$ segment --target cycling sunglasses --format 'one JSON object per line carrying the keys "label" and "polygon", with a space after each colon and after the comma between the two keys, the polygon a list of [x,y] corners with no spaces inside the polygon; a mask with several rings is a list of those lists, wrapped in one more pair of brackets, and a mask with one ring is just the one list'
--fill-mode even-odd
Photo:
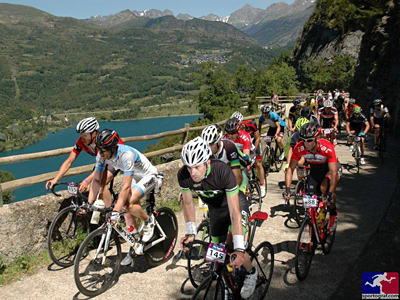
{"label": "cycling sunglasses", "polygon": [[109,150],[108,148],[104,148],[98,147],[96,145],[96,149],[101,153],[105,153],[108,149]]}
{"label": "cycling sunglasses", "polygon": [[231,135],[230,136],[238,133],[238,131],[234,132],[231,132],[233,133],[227,132],[227,135]]}
{"label": "cycling sunglasses", "polygon": [[307,143],[311,143],[311,142],[315,141],[316,138],[311,138],[307,139],[300,139],[303,141]]}

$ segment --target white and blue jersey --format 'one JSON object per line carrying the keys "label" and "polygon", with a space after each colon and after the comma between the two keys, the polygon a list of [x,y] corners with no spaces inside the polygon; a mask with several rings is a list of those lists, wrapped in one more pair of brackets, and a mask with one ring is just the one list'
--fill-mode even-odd
{"label": "white and blue jersey", "polygon": [[286,123],[282,120],[276,112],[271,112],[269,113],[270,117],[269,119],[265,119],[263,115],[260,116],[259,121],[260,124],[267,124],[271,127],[269,128],[275,128],[277,127],[276,122],[280,122],[279,123],[281,127],[286,127]]}
{"label": "white and blue jersey", "polygon": [[151,164],[149,160],[141,153],[137,150],[127,145],[118,145],[116,154],[115,154],[114,158],[103,161],[100,156],[100,154],[97,154],[96,159],[95,171],[103,171],[106,164],[124,172],[124,175],[133,175],[132,186],[140,191],[142,195],[147,194],[151,187],[153,187],[156,180],[157,168]]}

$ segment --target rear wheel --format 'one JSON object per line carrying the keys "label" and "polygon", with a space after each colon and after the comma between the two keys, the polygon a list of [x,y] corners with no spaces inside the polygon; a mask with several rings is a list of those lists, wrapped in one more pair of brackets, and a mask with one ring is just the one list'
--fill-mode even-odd
{"label": "rear wheel", "polygon": [[[174,212],[170,209],[166,207],[160,207],[154,215],[158,223],[162,229],[166,236],[165,240],[153,246],[145,251],[144,255],[148,263],[152,266],[156,266],[160,265],[164,263],[173,257],[173,251],[175,247],[177,239],[178,229],[178,224],[176,216]],[[161,233],[156,225],[154,230],[154,234],[152,238],[146,243],[150,243],[156,240],[160,237]]]}
{"label": "rear wheel", "polygon": [[268,147],[267,145],[263,151],[262,157],[263,156],[262,160],[262,164],[264,171],[265,175],[265,178],[267,178],[269,174],[271,166],[270,148],[269,145]]}
{"label": "rear wheel", "polygon": [[294,201],[294,215],[295,219],[299,226],[300,226],[304,218],[305,214],[305,212],[302,195],[305,194],[305,184],[304,180],[299,180],[297,184],[295,189],[296,195]]}
{"label": "rear wheel", "polygon": [[284,161],[284,159],[281,160],[279,159],[281,155],[284,151],[284,149],[281,150],[276,143],[276,150],[273,152],[275,152],[274,161],[275,167],[277,172],[279,172],[281,169],[283,165]]}
{"label": "rear wheel", "polygon": [[220,276],[218,279],[213,278],[213,276],[209,275],[197,288],[192,298],[193,299],[214,300],[218,300],[225,299],[224,295],[225,293],[224,285]]}
{"label": "rear wheel", "polygon": [[264,299],[270,285],[272,278],[274,267],[274,251],[272,246],[269,242],[265,241],[258,245],[254,251],[254,255],[251,256],[252,264],[256,269],[257,267],[258,275],[256,286],[256,289],[252,296],[248,299],[256,300],[254,299]]}
{"label": "rear wheel", "polygon": [[[77,253],[74,266],[74,277],[77,288],[82,293],[87,296],[93,297],[102,293],[108,289],[115,279],[117,275],[122,257],[120,241],[115,232],[111,229],[104,227],[93,231],[82,243]],[[107,238],[109,238],[109,242],[107,244]]]}
{"label": "rear wheel", "polygon": [[360,157],[361,159],[360,152],[360,148],[358,144],[356,144],[354,155],[355,155],[356,165],[357,169],[357,173],[359,173],[360,169]]}
{"label": "rear wheel", "polygon": [[295,269],[297,278],[301,281],[306,278],[310,269],[312,260],[315,250],[315,243],[314,232],[311,221],[307,216],[303,221],[298,237],[296,246],[295,261]]}
{"label": "rear wheel", "polygon": [[261,190],[260,187],[258,180],[254,179],[251,179],[247,188],[247,194],[249,206],[250,210],[253,210],[253,207],[255,207],[259,210],[261,210],[262,204]]}
{"label": "rear wheel", "polygon": [[75,207],[70,206],[65,208],[58,213],[52,222],[49,229],[47,240],[48,251],[50,256],[54,263],[61,267],[68,267],[73,265],[75,256],[81,244],[90,232],[90,226],[86,215],[79,216]]}
{"label": "rear wheel", "polygon": [[204,241],[196,240],[190,245],[187,256],[187,263],[188,273],[189,279],[192,285],[196,288],[204,281],[206,277],[210,275],[210,264],[205,260],[205,256],[208,248],[209,243]]}

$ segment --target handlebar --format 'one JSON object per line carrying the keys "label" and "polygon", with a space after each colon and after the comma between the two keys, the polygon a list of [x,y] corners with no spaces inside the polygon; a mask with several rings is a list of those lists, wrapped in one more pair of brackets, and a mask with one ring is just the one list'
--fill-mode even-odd
{"label": "handlebar", "polygon": [[[61,194],[56,193],[54,190],[55,187],[59,185],[67,185],[68,187],[68,192],[73,195],[81,194],[79,191],[79,183],[71,182],[61,182],[54,184],[50,189],[50,190],[55,196],[60,197],[61,197]],[[72,184],[76,184],[76,186],[72,186]],[[75,189],[76,187],[76,191]]]}

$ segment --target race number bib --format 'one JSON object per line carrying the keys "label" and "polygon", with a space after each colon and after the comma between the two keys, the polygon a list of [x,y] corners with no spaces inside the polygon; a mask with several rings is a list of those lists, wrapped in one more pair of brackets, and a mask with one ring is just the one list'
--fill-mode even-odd
{"label": "race number bib", "polygon": [[266,143],[270,143],[272,139],[272,137],[270,136],[265,136],[265,141]]}
{"label": "race number bib", "polygon": [[68,192],[72,195],[77,195],[78,188],[78,184],[76,183],[70,183],[68,186]]}
{"label": "race number bib", "polygon": [[225,247],[219,244],[211,243],[210,243],[209,247],[208,247],[205,259],[209,262],[213,262],[224,263],[225,261],[226,256],[226,252],[227,252]]}
{"label": "race number bib", "polygon": [[303,195],[303,202],[304,208],[314,208],[318,206],[317,196],[315,196],[315,195],[311,197],[308,195]]}
{"label": "race number bib", "polygon": [[354,139],[355,142],[360,142],[361,139],[360,136],[356,136]]}
{"label": "race number bib", "polygon": [[330,134],[331,133],[331,129],[324,129],[324,133],[326,134]]}

